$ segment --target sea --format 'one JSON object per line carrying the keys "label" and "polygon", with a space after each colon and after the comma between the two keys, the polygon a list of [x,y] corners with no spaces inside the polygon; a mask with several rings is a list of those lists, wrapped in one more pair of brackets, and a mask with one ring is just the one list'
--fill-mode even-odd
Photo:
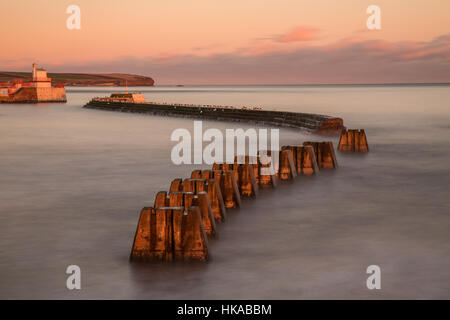
{"label": "sea", "polygon": [[[342,118],[347,129],[365,129],[370,150],[367,154],[337,154],[338,169],[322,171],[314,177],[299,176],[293,181],[281,182],[277,187],[261,190],[255,199],[245,199],[239,209],[229,209],[226,222],[218,224],[218,236],[208,242],[210,257],[207,263],[129,263],[129,257],[141,208],[152,205],[157,191],[166,191],[174,178],[188,178],[192,170],[210,168],[208,164],[192,165],[175,165],[170,158],[175,142],[170,139],[175,129],[193,130],[193,119],[105,111],[82,108],[91,98],[106,96],[125,88],[88,87],[67,87],[67,104],[0,104],[0,299],[432,299],[450,299],[450,85],[431,85],[199,86],[161,86],[128,88],[136,92],[142,92],[148,101],[171,103],[259,107],[264,109],[323,114]],[[332,141],[336,148],[339,138],[319,136],[302,130],[280,129],[280,145],[301,144],[305,141]],[[247,123],[204,121],[203,128],[231,129],[270,128]],[[66,269],[72,265],[80,266],[81,274],[81,290],[68,290]],[[379,266],[381,289],[368,289],[369,266]]]}

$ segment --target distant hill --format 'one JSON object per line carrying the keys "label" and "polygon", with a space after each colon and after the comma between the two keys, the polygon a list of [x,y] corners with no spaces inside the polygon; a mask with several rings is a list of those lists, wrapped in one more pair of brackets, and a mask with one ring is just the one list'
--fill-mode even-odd
{"label": "distant hill", "polygon": [[[154,86],[154,81],[152,78],[144,76],[129,74],[122,74],[118,73],[104,74],[74,73],[47,73],[53,82],[61,83],[62,82],[67,86],[125,86],[127,81],[128,86]],[[31,73],[23,72],[16,72],[0,71],[0,82],[6,82],[11,81],[14,79],[22,79],[25,81],[29,81],[31,77]]]}

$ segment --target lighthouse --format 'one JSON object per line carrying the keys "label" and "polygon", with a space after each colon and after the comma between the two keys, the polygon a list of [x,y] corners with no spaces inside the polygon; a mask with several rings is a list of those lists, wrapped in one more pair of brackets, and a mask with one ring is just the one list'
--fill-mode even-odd
{"label": "lighthouse", "polygon": [[30,82],[23,82],[23,79],[15,79],[12,84],[8,82],[4,84],[0,83],[0,103],[27,103],[50,102],[67,102],[64,84],[56,84],[52,85],[52,79],[47,76],[47,71],[42,68],[38,68],[37,63],[32,63],[32,76]]}
{"label": "lighthouse", "polygon": [[36,88],[51,88],[51,78],[47,78],[47,72],[45,69],[41,68],[37,68],[37,67],[36,63],[33,63],[32,66],[33,67],[32,80],[33,83]]}

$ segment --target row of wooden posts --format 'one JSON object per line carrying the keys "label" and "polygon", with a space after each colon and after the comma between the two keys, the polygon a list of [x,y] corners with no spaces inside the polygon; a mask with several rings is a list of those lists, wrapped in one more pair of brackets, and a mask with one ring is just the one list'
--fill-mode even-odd
{"label": "row of wooden posts", "polygon": [[171,181],[169,192],[161,191],[157,193],[153,207],[144,207],[141,212],[130,257],[131,261],[176,261],[197,260],[206,261],[208,257],[208,237],[214,237],[217,233],[216,223],[226,222],[227,215],[226,210],[232,208],[237,208],[241,206],[241,198],[253,198],[257,196],[259,188],[276,186],[279,180],[288,180],[293,179],[298,175],[313,175],[318,173],[320,169],[332,169],[338,166],[332,142],[325,142],[306,142],[301,146],[283,146],[279,152],[279,162],[274,171],[270,172],[271,160],[274,151],[268,151],[260,154],[254,158],[248,156],[242,157],[236,157],[233,164],[225,164],[214,163],[211,170],[194,170],[189,178],[185,179],[178,178]]}

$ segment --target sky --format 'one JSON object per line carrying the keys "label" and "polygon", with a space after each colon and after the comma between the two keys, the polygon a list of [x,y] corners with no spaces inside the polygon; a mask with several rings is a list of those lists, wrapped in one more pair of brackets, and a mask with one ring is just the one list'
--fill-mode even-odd
{"label": "sky", "polygon": [[[450,0],[195,0],[16,0],[0,2],[0,71],[30,71],[32,62],[36,62],[51,72],[76,72],[131,73],[149,76],[155,79],[157,85],[174,84],[290,84],[450,82]],[[69,30],[65,24],[69,16],[66,12],[68,5],[79,5],[81,12],[81,30]],[[365,11],[372,4],[381,8],[381,30],[369,30],[365,24],[369,16]]]}

